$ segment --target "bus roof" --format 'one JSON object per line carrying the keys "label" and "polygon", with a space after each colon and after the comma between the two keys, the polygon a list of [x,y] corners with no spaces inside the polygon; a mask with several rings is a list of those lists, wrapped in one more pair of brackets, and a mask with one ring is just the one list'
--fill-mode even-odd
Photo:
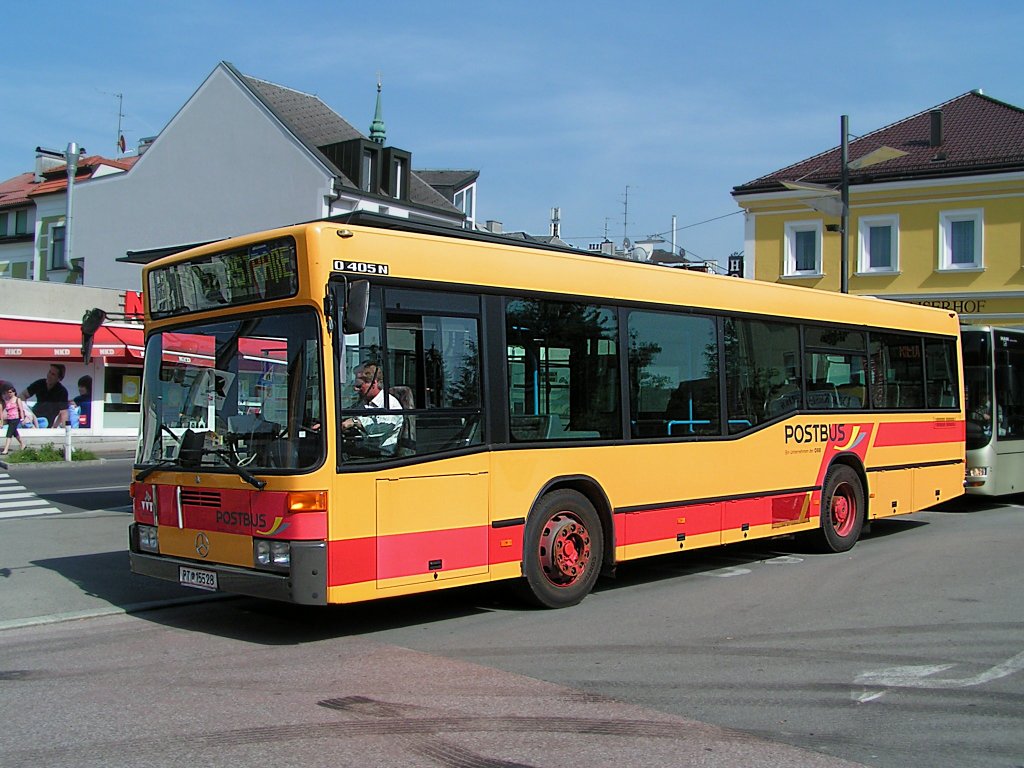
{"label": "bus roof", "polygon": [[[835,322],[853,326],[882,327],[948,334],[958,333],[959,323],[955,312],[868,296],[845,295],[806,287],[741,279],[628,260],[562,246],[361,211],[357,211],[215,242],[163,258],[144,267],[144,281],[150,269],[288,234],[322,242],[337,241],[338,232],[372,236],[346,239],[345,260],[375,262],[388,261],[390,278],[430,281],[435,284],[469,285],[530,294],[548,293],[656,305],[676,305],[729,313],[791,317],[795,319]],[[331,263],[310,264],[310,298],[317,301],[332,270]],[[418,240],[420,249],[380,249],[379,236]],[[452,244],[480,248],[497,256],[515,251],[515,258],[469,258],[464,247],[452,248]]]}

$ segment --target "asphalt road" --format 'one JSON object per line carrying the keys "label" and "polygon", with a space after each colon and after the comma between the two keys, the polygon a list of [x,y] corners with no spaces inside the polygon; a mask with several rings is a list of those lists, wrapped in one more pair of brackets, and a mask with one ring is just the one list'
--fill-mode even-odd
{"label": "asphalt road", "polygon": [[[875,524],[871,534],[845,555],[811,555],[787,540],[674,556],[627,565],[579,606],[564,611],[525,610],[496,585],[324,610],[235,598],[138,611],[139,607],[203,596],[127,574],[123,534],[129,514],[68,505],[62,514],[0,522],[0,714],[6,726],[0,735],[0,763],[16,765],[230,765],[267,758],[284,765],[592,766],[597,765],[833,765],[1024,766],[1024,593],[1021,574],[1024,510],[1016,500],[1001,504],[951,503],[942,509]],[[47,494],[76,493],[83,504],[108,491],[80,492],[70,479]],[[78,615],[95,618],[41,624]]]}

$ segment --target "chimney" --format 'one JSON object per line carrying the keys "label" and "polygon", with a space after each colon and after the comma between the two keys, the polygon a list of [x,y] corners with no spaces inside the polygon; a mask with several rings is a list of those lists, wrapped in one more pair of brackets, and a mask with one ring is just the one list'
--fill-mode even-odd
{"label": "chimney", "polygon": [[63,154],[54,150],[50,150],[40,147],[36,147],[36,151],[34,173],[34,182],[38,183],[44,181],[44,174],[52,169],[66,165],[66,160]]}
{"label": "chimney", "polygon": [[141,157],[155,141],[157,137],[153,136],[140,139],[137,148],[137,156]]}
{"label": "chimney", "polygon": [[502,234],[502,222],[494,220],[486,220],[486,227],[489,232],[496,234]]}
{"label": "chimney", "polygon": [[551,207],[550,234],[552,238],[560,238],[560,207]]}
{"label": "chimney", "polygon": [[930,112],[930,147],[940,147],[943,143],[943,114],[941,109],[935,109]]}

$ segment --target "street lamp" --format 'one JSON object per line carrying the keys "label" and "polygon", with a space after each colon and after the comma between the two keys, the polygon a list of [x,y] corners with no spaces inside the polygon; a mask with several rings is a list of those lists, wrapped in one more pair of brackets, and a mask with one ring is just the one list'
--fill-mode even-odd
{"label": "street lamp", "polygon": [[840,162],[841,166],[839,190],[826,185],[797,181],[785,181],[781,182],[787,189],[817,192],[821,196],[802,200],[805,205],[824,214],[840,218],[839,231],[841,235],[840,248],[840,289],[842,293],[849,293],[849,185],[849,172],[881,163],[907,154],[907,152],[887,146],[882,146],[851,162],[849,158],[848,129],[848,115],[841,115],[841,126]]}

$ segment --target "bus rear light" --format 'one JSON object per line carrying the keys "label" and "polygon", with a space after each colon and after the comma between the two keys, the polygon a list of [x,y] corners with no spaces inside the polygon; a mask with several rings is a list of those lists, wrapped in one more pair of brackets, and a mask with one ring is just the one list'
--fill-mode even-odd
{"label": "bus rear light", "polygon": [[290,512],[304,512],[327,511],[328,507],[328,495],[326,491],[306,491],[302,492],[291,492],[288,494],[287,507]]}

